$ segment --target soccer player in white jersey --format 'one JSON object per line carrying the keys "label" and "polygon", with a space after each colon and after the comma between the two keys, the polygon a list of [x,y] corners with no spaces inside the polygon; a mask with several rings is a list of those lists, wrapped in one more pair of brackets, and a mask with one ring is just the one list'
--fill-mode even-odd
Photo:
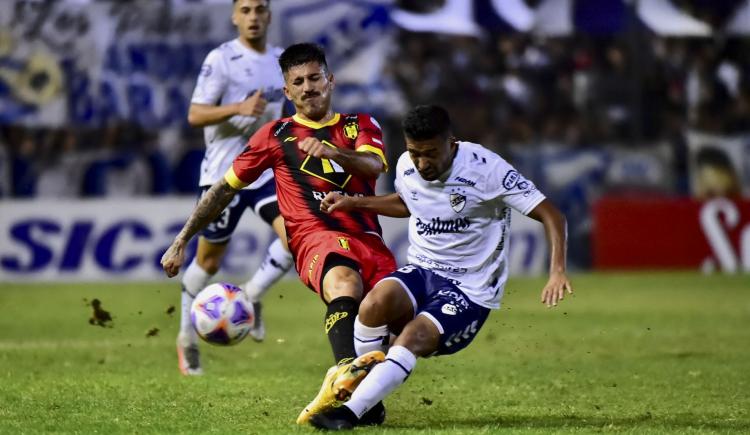
{"label": "soccer player in white jersey", "polygon": [[511,208],[541,222],[544,226],[550,250],[550,276],[541,293],[541,301],[548,306],[556,306],[572,288],[566,273],[566,219],[535,186],[498,155],[478,144],[457,141],[451,136],[449,115],[439,106],[419,106],[409,112],[403,122],[407,150],[398,161],[396,177],[396,193],[384,196],[348,197],[330,192],[321,204],[322,211],[364,209],[395,217],[409,217],[409,235],[408,264],[380,281],[361,303],[355,323],[355,346],[358,354],[378,349],[384,350],[390,333],[397,336],[384,361],[375,366],[344,405],[312,416],[310,422],[318,428],[332,430],[350,429],[360,423],[359,418],[404,382],[415,367],[417,357],[452,354],[466,347],[475,337],[492,309],[499,309],[507,276],[507,255]]}
{"label": "soccer player in white jersey", "polygon": [[[267,33],[271,17],[268,0],[233,0],[232,23],[237,27],[238,37],[223,44],[210,52],[204,61],[191,101],[188,117],[189,123],[196,127],[204,127],[206,150],[201,166],[200,185],[203,193],[215,182],[222,179],[236,157],[243,151],[250,136],[263,125],[282,116],[284,80],[277,61],[282,49],[267,44]],[[183,288],[180,332],[177,340],[178,362],[181,372],[186,375],[202,374],[197,336],[190,323],[190,307],[195,296],[218,270],[233,232],[244,210],[250,208],[272,227],[279,236],[271,245],[259,269],[242,288],[255,307],[256,321],[249,335],[257,341],[263,341],[266,330],[262,320],[260,299],[273,283],[282,277],[293,264],[288,248],[283,219],[280,215],[272,171],[267,170],[260,178],[239,193],[215,220],[201,233],[195,258],[186,270],[182,279]]]}

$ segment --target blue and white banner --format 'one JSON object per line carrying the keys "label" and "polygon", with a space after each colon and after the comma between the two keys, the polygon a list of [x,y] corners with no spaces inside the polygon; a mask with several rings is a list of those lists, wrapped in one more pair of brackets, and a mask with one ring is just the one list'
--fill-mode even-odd
{"label": "blue and white banner", "polygon": [[[207,53],[219,44],[236,37],[237,32],[231,21],[232,2],[179,2],[136,0],[127,2],[7,0],[0,2],[0,124],[20,124],[51,127],[70,126],[99,127],[118,121],[132,122],[151,129],[185,125],[190,100],[197,75]],[[382,94],[381,73],[390,41],[390,0],[288,0],[271,2],[273,15],[269,36],[269,43],[284,47],[296,42],[311,41],[323,45],[332,68],[344,90],[352,90],[356,98],[340,95],[351,106],[367,106],[369,87]],[[384,104],[381,109],[388,110],[393,106]]]}
{"label": "blue and white banner", "polygon": [[[0,282],[58,281],[120,281],[166,279],[159,264],[160,258],[196,204],[193,199],[122,199],[79,201],[0,201]],[[246,279],[256,270],[275,235],[266,224],[250,211],[243,216],[230,244],[221,272],[222,276],[234,279]],[[546,270],[547,249],[542,225],[520,214],[512,217],[510,272],[518,274],[540,274]],[[408,246],[407,219],[380,218],[385,240],[396,256],[399,264],[404,264]],[[193,256],[195,239],[188,252]]]}

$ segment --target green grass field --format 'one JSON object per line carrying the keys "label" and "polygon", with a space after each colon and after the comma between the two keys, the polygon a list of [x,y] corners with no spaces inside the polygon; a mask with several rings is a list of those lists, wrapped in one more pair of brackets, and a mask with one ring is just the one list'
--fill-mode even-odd
{"label": "green grass field", "polygon": [[[556,309],[546,309],[537,301],[542,279],[512,279],[501,311],[493,313],[474,343],[459,355],[420,361],[408,382],[386,401],[389,417],[382,428],[357,429],[356,433],[588,433],[593,432],[658,433],[750,433],[750,276],[704,276],[686,273],[602,274],[572,276],[576,293]],[[291,279],[271,292],[266,303],[268,338],[262,345],[247,341],[233,348],[202,347],[206,376],[186,379],[177,371],[174,344],[178,323],[177,313],[167,314],[169,307],[179,305],[178,283],[120,284],[0,285],[0,433],[314,433],[313,429],[294,425],[297,413],[315,394],[332,357],[322,329],[323,304],[313,294]],[[92,309],[83,301],[98,298],[115,319],[112,329],[89,325]]]}

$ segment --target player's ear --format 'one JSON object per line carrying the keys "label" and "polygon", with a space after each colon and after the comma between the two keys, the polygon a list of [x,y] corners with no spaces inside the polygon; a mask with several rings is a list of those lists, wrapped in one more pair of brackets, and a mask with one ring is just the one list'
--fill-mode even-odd
{"label": "player's ear", "polygon": [[328,72],[328,80],[330,84],[330,88],[332,91],[335,87],[335,79],[333,73]]}
{"label": "player's ear", "polygon": [[283,91],[285,96],[289,101],[293,101],[293,100],[286,85],[283,87]]}

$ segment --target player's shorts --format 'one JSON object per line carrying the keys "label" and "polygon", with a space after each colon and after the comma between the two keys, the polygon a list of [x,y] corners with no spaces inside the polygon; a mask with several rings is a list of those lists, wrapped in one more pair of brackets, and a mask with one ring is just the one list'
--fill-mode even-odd
{"label": "player's shorts", "polygon": [[414,306],[415,314],[425,316],[435,324],[440,332],[440,343],[436,355],[446,355],[455,353],[464,348],[473,340],[489,315],[490,309],[474,303],[451,281],[427,269],[413,265],[407,265],[387,276],[384,280],[397,280],[408,294]]}
{"label": "player's shorts", "polygon": [[303,283],[309,288],[319,294],[323,299],[322,284],[326,262],[330,258],[344,265],[357,265],[362,279],[365,294],[371,290],[377,282],[396,269],[395,259],[380,237],[374,234],[360,234],[355,237],[345,233],[333,231],[320,231],[310,234],[306,234],[298,245],[293,247],[295,254],[297,270]]}
{"label": "player's shorts", "polygon": [[[275,179],[271,179],[255,189],[244,189],[238,192],[229,204],[214,221],[201,231],[201,235],[209,242],[218,244],[228,242],[246,208],[250,208],[266,222],[270,225],[280,213],[276,193]],[[200,196],[202,196],[211,186],[202,186]]]}

